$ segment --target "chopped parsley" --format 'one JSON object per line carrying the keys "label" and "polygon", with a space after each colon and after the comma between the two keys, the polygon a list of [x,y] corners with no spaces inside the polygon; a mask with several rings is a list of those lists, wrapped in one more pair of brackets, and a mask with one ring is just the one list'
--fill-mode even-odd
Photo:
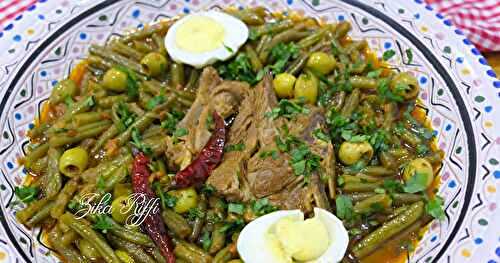
{"label": "chopped parsley", "polygon": [[185,128],[178,128],[174,131],[173,136],[173,140],[174,144],[178,142],[178,138],[179,138],[188,134],[188,130]]}
{"label": "chopped parsley", "polygon": [[97,179],[96,186],[98,190],[103,191],[106,187],[106,183],[104,178],[101,174]]}
{"label": "chopped parsley", "polygon": [[440,220],[444,219],[445,215],[443,207],[444,202],[443,198],[437,195],[432,199],[428,200],[425,206],[425,210],[428,214],[437,219]]}
{"label": "chopped parsley", "polygon": [[138,79],[137,75],[133,71],[126,67],[120,65],[116,65],[115,68],[116,69],[123,72],[127,75],[127,87],[126,85],[127,95],[131,98],[136,98],[139,94],[139,88]]}
{"label": "chopped parsley", "polygon": [[354,218],[354,213],[352,199],[347,196],[343,195],[339,195],[336,199],[335,201],[336,205],[336,215],[340,218],[346,220],[350,220]]}
{"label": "chopped parsley", "polygon": [[252,86],[258,82],[255,72],[253,72],[249,57],[244,53],[239,53],[233,60],[228,63],[220,64],[217,68],[220,75],[223,79],[236,80],[248,82]]}
{"label": "chopped parsley", "polygon": [[311,152],[308,146],[304,143],[295,148],[290,151],[291,161],[291,165],[295,175],[302,175],[307,176],[320,167],[321,157],[318,155]]}
{"label": "chopped parsley", "polygon": [[266,198],[261,198],[263,199],[259,199],[252,202],[251,208],[255,215],[260,216],[264,215],[266,214],[277,210],[277,207],[274,206],[270,204],[269,200]]}
{"label": "chopped parsley", "polygon": [[224,148],[225,152],[239,151],[243,151],[245,149],[245,145],[242,141],[241,143],[229,145]]}
{"label": "chopped parsley", "polygon": [[194,219],[201,218],[205,217],[205,213],[201,210],[199,208],[193,207],[194,208],[190,208],[187,213],[187,219],[191,221],[196,220]]}
{"label": "chopped parsley", "polygon": [[388,50],[387,50],[384,52],[382,57],[384,61],[387,61],[391,59],[396,53],[394,50],[390,49]]}
{"label": "chopped parsley", "polygon": [[381,78],[383,79],[380,79],[379,84],[377,88],[377,90],[380,96],[385,100],[397,102],[403,102],[404,100],[402,96],[394,93],[390,90],[389,85],[389,79],[385,78]]}
{"label": "chopped parsley", "polygon": [[212,240],[210,236],[210,232],[206,231],[205,230],[201,236],[200,241],[202,245],[202,247],[206,252],[209,249],[212,243]]}
{"label": "chopped parsley", "polygon": [[209,114],[206,119],[205,122],[205,126],[206,124],[207,129],[211,129],[213,127],[214,123],[213,116]]}
{"label": "chopped parsley", "polygon": [[210,195],[214,194],[216,190],[212,185],[208,184],[204,184],[201,189],[201,192],[207,195]]}
{"label": "chopped parsley", "polygon": [[424,173],[415,172],[409,179],[404,186],[403,189],[406,193],[415,193],[420,192],[426,189],[427,187],[427,183],[428,175]]}
{"label": "chopped parsley", "polygon": [[318,128],[314,130],[312,134],[316,138],[323,141],[328,142],[330,141],[330,139],[329,135],[324,132],[323,131],[322,129]]}
{"label": "chopped parsley", "polygon": [[270,68],[274,74],[278,74],[283,72],[287,63],[291,59],[296,59],[299,53],[299,48],[295,43],[291,42],[287,44],[282,42],[272,48],[270,52],[270,60],[275,62],[270,66]]}
{"label": "chopped parsley", "polygon": [[382,69],[377,69],[372,71],[371,71],[367,73],[367,77],[370,78],[377,78],[381,75],[382,71]]}
{"label": "chopped parsley", "polygon": [[259,156],[261,159],[265,159],[269,157],[272,157],[273,161],[274,160],[278,159],[279,155],[278,156],[278,151],[274,149],[272,150],[262,151],[259,155]]}
{"label": "chopped parsley", "polygon": [[243,204],[237,203],[229,203],[228,206],[228,212],[231,213],[235,213],[241,215],[243,215],[244,211],[245,208]]}
{"label": "chopped parsley", "polygon": [[126,104],[122,102],[120,102],[117,106],[115,113],[119,121],[117,122],[118,126],[118,129],[123,132],[124,131],[130,126],[133,124],[136,118],[136,115],[130,111]]}
{"label": "chopped parsley", "polygon": [[20,201],[27,204],[35,200],[39,192],[39,187],[23,186],[21,187],[15,187],[14,191],[16,196],[19,200]]}
{"label": "chopped parsley", "polygon": [[105,234],[107,233],[107,231],[113,228],[113,223],[111,219],[107,215],[99,214],[95,216],[96,220],[92,227],[93,228]]}
{"label": "chopped parsley", "polygon": [[270,112],[265,112],[265,117],[275,119],[281,116],[286,118],[289,119],[295,118],[297,114],[307,114],[311,111],[308,108],[304,107],[304,101],[300,100],[296,102],[285,99],[283,99],[279,101],[278,107],[273,108]]}
{"label": "chopped parsley", "polygon": [[221,232],[226,233],[226,235],[228,235],[232,233],[237,232],[242,229],[245,224],[243,220],[243,219],[240,218],[236,219],[237,220],[227,222],[218,230]]}
{"label": "chopped parsley", "polygon": [[164,119],[161,123],[161,127],[166,130],[169,135],[171,135],[175,132],[178,122],[183,118],[184,114],[181,112],[173,110],[169,113],[167,113],[165,120]]}
{"label": "chopped parsley", "polygon": [[157,96],[156,96],[147,101],[146,105],[146,109],[151,111],[152,110],[158,105],[165,102],[166,99],[165,96],[161,95]]}
{"label": "chopped parsley", "polygon": [[382,186],[383,188],[384,189],[390,194],[401,192],[403,192],[403,184],[399,181],[392,179],[385,179]]}
{"label": "chopped parsley", "polygon": [[139,130],[138,129],[134,127],[132,130],[132,135],[131,133],[132,140],[132,144],[137,148],[144,153],[148,155],[151,155],[152,153],[152,149],[142,141],[142,137]]}

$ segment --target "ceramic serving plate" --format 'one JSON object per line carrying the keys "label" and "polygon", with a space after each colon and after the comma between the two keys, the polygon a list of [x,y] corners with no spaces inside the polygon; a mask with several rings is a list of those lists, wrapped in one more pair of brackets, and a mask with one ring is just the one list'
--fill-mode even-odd
{"label": "ceramic serving plate", "polygon": [[[14,214],[20,208],[12,205],[14,198],[14,187],[22,182],[25,172],[16,160],[23,156],[28,140],[26,133],[57,80],[64,78],[79,59],[84,58],[89,43],[103,43],[112,36],[129,29],[140,27],[146,23],[198,10],[215,9],[230,5],[241,6],[263,5],[271,10],[284,10],[331,21],[349,20],[353,26],[352,38],[366,38],[373,50],[380,54],[389,49],[395,50],[397,55],[389,61],[393,67],[414,73],[422,88],[420,96],[437,138],[439,147],[446,153],[442,168],[439,194],[445,198],[446,220],[432,222],[409,262],[500,262],[500,225],[497,221],[500,217],[498,205],[500,188],[500,82],[479,52],[462,33],[447,20],[419,0],[397,2],[390,0],[288,0],[252,1],[218,0],[214,1],[188,0],[98,1],[40,0],[0,32],[0,208],[0,262],[59,262],[41,240],[39,230],[29,230],[16,222]],[[410,64],[405,49],[413,49],[413,58]]]}

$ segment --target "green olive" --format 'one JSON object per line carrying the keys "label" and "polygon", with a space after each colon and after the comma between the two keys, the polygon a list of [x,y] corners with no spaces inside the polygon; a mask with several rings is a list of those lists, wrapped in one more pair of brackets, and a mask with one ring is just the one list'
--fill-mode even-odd
{"label": "green olive", "polygon": [[404,169],[403,176],[403,180],[407,181],[416,174],[420,174],[425,175],[426,180],[425,183],[426,187],[432,186],[431,185],[434,179],[433,174],[434,176],[433,168],[431,164],[427,159],[423,158],[416,158],[408,163]]}
{"label": "green olive", "polygon": [[77,87],[74,81],[70,79],[65,79],[60,81],[55,85],[53,89],[49,100],[51,104],[56,104],[61,102],[68,97],[72,97],[76,95],[77,91]]}
{"label": "green olive", "polygon": [[127,220],[133,213],[134,212],[133,201],[130,196],[119,196],[114,199],[111,205],[111,215],[113,219],[119,223],[124,224]]}
{"label": "green olive", "polygon": [[134,259],[126,252],[122,250],[116,250],[115,253],[116,255],[122,263],[135,263]]}
{"label": "green olive", "polygon": [[314,70],[318,72],[323,74],[327,74],[331,72],[335,67],[336,66],[336,62],[335,58],[331,55],[324,52],[313,52],[309,57],[307,62],[306,67]]}
{"label": "green olive", "polygon": [[339,158],[343,163],[347,165],[351,165],[357,162],[362,159],[369,160],[372,158],[374,152],[372,147],[367,141],[361,142],[350,142],[346,141],[341,144],[339,151]]}
{"label": "green olive", "polygon": [[166,71],[167,66],[167,62],[166,58],[162,54],[155,52],[151,52],[142,58],[140,62],[142,66],[146,73],[150,76],[157,76]]}
{"label": "green olive", "polygon": [[313,74],[309,73],[305,73],[300,75],[295,83],[294,93],[294,97],[295,99],[299,99],[304,98],[306,103],[315,104],[317,99],[318,93],[318,79]]}
{"label": "green olive", "polygon": [[292,74],[286,73],[282,73],[277,75],[276,75],[273,81],[274,87],[274,89],[276,93],[279,98],[289,98],[293,96],[293,89],[296,79]]}
{"label": "green olive", "polygon": [[96,248],[90,242],[85,239],[79,239],[77,243],[77,245],[82,255],[86,258],[92,261],[93,261],[97,260],[100,256],[100,254]]}
{"label": "green olive", "polygon": [[388,209],[390,208],[392,204],[392,200],[390,196],[386,194],[377,194],[362,200],[356,203],[353,208],[355,213],[364,214],[375,212],[377,212],[373,210],[379,209],[377,207],[383,208],[384,209]]}
{"label": "green olive", "polygon": [[127,87],[127,83],[128,77],[127,73],[115,68],[110,68],[112,69],[107,70],[103,78],[102,85],[103,83],[104,89],[105,88],[112,91],[121,92],[125,91]]}
{"label": "green olive", "polygon": [[113,195],[115,198],[121,196],[128,196],[132,194],[133,193],[131,184],[127,183],[120,183],[115,185],[113,191]]}
{"label": "green olive", "polygon": [[80,147],[77,147],[66,150],[59,159],[59,169],[61,173],[69,177],[72,177],[76,175],[80,174],[87,168],[88,162],[88,153],[84,148]]}
{"label": "green olive", "polygon": [[191,187],[189,188],[169,191],[168,194],[169,194],[177,198],[177,199],[176,203],[174,207],[174,211],[177,213],[184,213],[191,209],[196,207],[198,202],[198,195],[194,188]]}
{"label": "green olive", "polygon": [[419,87],[417,79],[413,76],[406,72],[400,72],[393,77],[390,83],[390,88],[393,93],[397,95],[401,96],[406,100],[414,100],[417,96],[419,92]]}

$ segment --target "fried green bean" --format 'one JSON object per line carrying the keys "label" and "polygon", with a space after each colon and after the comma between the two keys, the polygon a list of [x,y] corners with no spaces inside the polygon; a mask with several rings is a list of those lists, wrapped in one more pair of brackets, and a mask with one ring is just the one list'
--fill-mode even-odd
{"label": "fried green bean", "polygon": [[[154,47],[150,44],[144,41],[134,40],[133,42],[132,40],[133,46],[133,48],[142,53],[146,54],[155,51],[155,47]],[[156,43],[155,39],[154,42]]]}
{"label": "fried green bean", "polygon": [[357,76],[352,76],[349,78],[349,82],[350,82],[353,88],[358,89],[372,89],[372,90],[376,89],[378,84],[376,79],[355,75]]}
{"label": "fried green bean", "polygon": [[398,206],[403,205],[405,205],[421,201],[425,198],[423,197],[425,196],[417,194],[401,193],[395,193],[392,195],[394,202],[394,204]]}
{"label": "fried green bean", "polygon": [[121,95],[107,96],[105,97],[97,100],[97,103],[100,108],[108,109],[112,108],[112,106],[120,103],[127,102],[130,100],[130,97],[125,94],[119,94]]}
{"label": "fried green bean", "polygon": [[32,227],[46,219],[50,215],[50,211],[54,206],[54,201],[51,201],[48,203],[34,214],[26,223],[27,226]]}
{"label": "fried green bean", "polygon": [[122,153],[112,160],[110,161],[104,161],[100,163],[96,166],[86,170],[81,174],[81,178],[86,182],[96,182],[98,176],[102,176],[105,179],[109,178],[109,177],[114,171],[118,169],[118,167],[124,166],[132,160],[132,157],[130,153]]}
{"label": "fried green bean", "polygon": [[272,37],[271,35],[265,35],[261,38],[260,38],[256,46],[255,50],[258,55],[262,50],[264,46],[269,45],[267,44],[271,41]]}
{"label": "fried green bean", "polygon": [[[70,229],[60,235],[62,236],[60,238],[62,244],[65,246],[69,246],[73,243],[78,239],[80,238],[78,234],[78,233],[71,229]],[[58,226],[60,224],[59,222]]]}
{"label": "fried green bean", "polygon": [[61,221],[75,231],[82,237],[94,245],[101,255],[105,262],[119,263],[121,262],[115,254],[113,250],[107,243],[104,238],[92,229],[87,221],[83,219],[76,219],[71,213],[67,212],[60,217]]}
{"label": "fried green bean", "polygon": [[225,234],[222,230],[222,224],[219,224],[219,223],[215,225],[214,230],[212,233],[212,242],[210,247],[208,251],[211,254],[213,254],[222,249],[225,245]]}
{"label": "fried green bean", "polygon": [[42,144],[41,144],[35,148],[26,155],[24,159],[24,164],[26,168],[30,169],[35,162],[39,159],[46,155],[50,147],[48,143],[44,143]]}
{"label": "fried green bean", "polygon": [[171,20],[167,20],[169,21],[161,21],[148,26],[147,27],[130,32],[121,37],[120,40],[121,42],[126,43],[135,40],[141,40],[146,38],[154,34],[160,34],[167,31],[173,21]]}
{"label": "fried green bean", "polygon": [[77,191],[79,183],[79,178],[77,177],[73,177],[72,179],[67,182],[57,196],[55,200],[54,205],[51,210],[50,214],[52,218],[57,219],[63,214],[67,204],[68,204],[71,199],[76,191]]}
{"label": "fried green bean", "polygon": [[176,245],[174,251],[175,256],[181,259],[191,262],[199,262],[201,263],[206,262],[212,262],[212,257],[206,253],[206,252],[194,245],[181,240],[175,240]]}
{"label": "fried green bean", "polygon": [[118,135],[119,131],[118,126],[113,124],[105,131],[101,134],[92,148],[90,152],[90,156],[95,156],[98,152],[105,144],[108,141],[117,135]]}
{"label": "fried green bean", "polygon": [[213,263],[225,263],[232,259],[233,256],[231,252],[231,248],[232,244],[230,244],[218,252],[217,253],[214,258]]}
{"label": "fried green bean", "polygon": [[200,71],[198,69],[192,68],[194,69],[191,69],[188,80],[185,86],[185,88],[186,90],[194,92],[197,88],[198,80],[200,75]]}
{"label": "fried green bean", "polygon": [[118,41],[114,41],[109,44],[109,45],[112,50],[125,56],[140,61],[144,56],[145,55],[136,49],[130,46]]}
{"label": "fried green bean", "polygon": [[249,59],[252,66],[252,70],[255,72],[259,72],[263,67],[262,63],[259,58],[257,53],[256,52],[251,46],[251,45],[248,44],[244,46],[245,53],[247,54]]}
{"label": "fried green bean", "polygon": [[67,133],[60,136],[51,137],[49,140],[49,145],[53,147],[58,147],[70,144],[73,144],[81,141],[88,138],[92,138],[97,136],[107,129],[111,124],[109,121],[109,124],[98,127],[92,130],[86,130],[73,136]]}
{"label": "fried green bean", "polygon": [[250,33],[251,31],[251,35],[250,39],[254,39],[253,40],[257,39],[262,36],[268,34],[275,34],[292,27],[294,25],[292,21],[288,20],[283,20],[273,23],[269,23],[256,27],[251,28]]}
{"label": "fried green bean", "polygon": [[309,57],[309,53],[307,52],[301,52],[299,56],[294,60],[286,70],[287,73],[294,75],[296,75],[303,69],[306,64]]}
{"label": "fried green bean", "polygon": [[322,28],[313,33],[297,42],[297,46],[302,49],[307,48],[315,44],[321,40],[329,29],[328,25],[327,27]]}
{"label": "fried green bean", "polygon": [[105,111],[101,112],[87,112],[74,115],[72,119],[73,126],[77,128],[87,124],[99,122],[98,121],[109,119],[110,113],[109,109]]}
{"label": "fried green bean", "polygon": [[348,196],[352,201],[352,202],[356,203],[372,196],[376,194],[375,193],[369,192],[361,192],[357,193],[353,193],[345,195]]}
{"label": "fried green bean", "polygon": [[160,34],[154,33],[152,36],[152,38],[158,48],[158,52],[163,55],[167,55],[167,53],[166,49],[164,45],[164,38],[159,35]]}
{"label": "fried green bean", "polygon": [[113,246],[117,247],[122,250],[126,251],[134,260],[135,262],[142,263],[155,263],[156,261],[138,245],[121,239],[113,235],[109,234],[108,233],[107,238],[111,243]]}
{"label": "fried green bean", "polygon": [[370,192],[374,190],[379,187],[383,183],[381,182],[368,183],[356,182],[351,182],[353,183],[348,183],[344,184],[342,188],[343,190],[344,191],[348,193],[359,192]]}
{"label": "fried green bean", "polygon": [[45,176],[41,179],[44,186],[44,193],[47,198],[51,198],[58,194],[62,187],[62,177],[59,171],[58,165],[61,154],[60,150],[54,148],[50,148],[47,153],[48,160],[47,167],[47,172]]}
{"label": "fried green bean", "polygon": [[396,174],[396,171],[392,170],[382,166],[368,166],[364,168],[359,172],[371,176],[384,177],[388,176],[392,176]]}
{"label": "fried green bean", "polygon": [[259,54],[259,58],[263,63],[267,62],[270,53],[273,47],[280,43],[285,43],[298,40],[303,38],[309,35],[309,33],[305,31],[300,31],[300,28],[295,28],[294,26],[294,28],[284,31],[274,36],[270,42],[265,46],[264,46]]}
{"label": "fried green bean", "polygon": [[46,206],[49,201],[51,201],[47,198],[43,198],[43,199],[33,201],[25,208],[21,210],[16,213],[16,217],[18,221],[24,224],[25,223],[35,214],[41,209]]}
{"label": "fried green bean", "polygon": [[184,75],[184,68],[183,64],[176,63],[172,63],[170,68],[171,80],[171,85],[174,87],[183,86],[184,84],[184,80],[185,76]]}
{"label": "fried green bean", "polygon": [[382,178],[376,177],[371,176],[360,173],[357,173],[359,174],[353,175],[345,174],[340,176],[345,183],[363,183],[361,182],[373,183],[382,181]]}
{"label": "fried green bean", "polygon": [[86,261],[80,253],[70,245],[66,245],[62,242],[61,241],[61,233],[57,232],[56,228],[53,228],[48,234],[48,240],[50,243],[51,247],[55,250],[61,255],[63,256],[64,260],[70,263],[77,263],[86,262]]}
{"label": "fried green bean", "polygon": [[155,117],[154,113],[149,112],[144,115],[140,117],[125,131],[116,137],[117,143],[120,146],[124,145],[127,142],[131,139],[132,131],[133,129],[137,129],[141,132],[145,130],[148,126],[150,126],[153,121]]}
{"label": "fried green bean", "polygon": [[[205,216],[201,217],[196,217],[193,224],[193,228],[189,238],[190,241],[193,242],[198,239],[199,236],[201,232],[203,226],[205,222]],[[199,199],[197,207],[197,210],[201,212],[205,215],[207,210],[207,202],[206,195],[202,194]]]}
{"label": "fried green bean", "polygon": [[256,26],[261,25],[265,23],[264,17],[260,14],[265,13],[265,9],[262,7],[257,7],[255,8],[246,8],[241,10],[227,9],[227,12],[243,21],[246,24],[252,26]]}
{"label": "fried green bean", "polygon": [[167,225],[168,229],[175,233],[175,234],[183,239],[187,237],[192,233],[192,229],[188,223],[181,215],[174,212],[174,211],[170,209],[166,209],[162,212],[162,216],[166,225]]}
{"label": "fried green bean", "polygon": [[354,89],[351,93],[347,98],[343,107],[340,114],[345,118],[350,118],[352,114],[358,106],[360,101],[360,89]]}
{"label": "fried green bean", "polygon": [[141,63],[139,63],[120,54],[108,48],[95,45],[91,45],[89,48],[89,52],[94,55],[100,56],[106,60],[108,60],[112,61],[112,62],[123,66],[139,73],[143,75],[147,75],[140,64]]}
{"label": "fried green bean", "polygon": [[335,38],[340,39],[346,36],[347,34],[351,29],[351,25],[349,22],[345,22],[345,21],[338,24],[335,29]]}
{"label": "fried green bean", "polygon": [[[379,207],[386,210],[391,208],[392,201],[388,194],[377,194],[372,196],[371,196],[356,203],[353,208],[354,212],[358,213],[359,214],[365,214],[375,212],[379,212],[378,209]],[[376,207],[376,209],[373,208]]]}
{"label": "fried green bean", "polygon": [[393,219],[385,223],[380,227],[366,236],[360,241],[354,245],[352,251],[357,258],[362,258],[366,256],[372,252],[385,242],[395,235],[411,225],[419,219],[423,215],[424,207],[424,203],[420,201],[409,206],[407,210]]}

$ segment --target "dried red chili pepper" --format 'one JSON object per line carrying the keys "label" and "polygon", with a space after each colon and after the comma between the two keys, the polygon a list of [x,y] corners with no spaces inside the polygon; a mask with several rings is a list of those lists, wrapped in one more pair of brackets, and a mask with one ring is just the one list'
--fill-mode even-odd
{"label": "dried red chili pepper", "polygon": [[213,119],[215,123],[215,128],[209,140],[194,161],[184,169],[176,174],[174,179],[176,187],[182,188],[203,183],[208,177],[211,171],[215,169],[222,159],[226,137],[226,130],[224,121],[218,113],[214,112],[213,115]]}
{"label": "dried red chili pepper", "polygon": [[[167,263],[175,263],[175,257],[173,251],[173,245],[171,240],[167,233],[158,209],[155,214],[154,210],[148,214],[141,225],[142,228],[155,243],[159,248]],[[152,199],[157,197],[149,185],[149,180],[150,172],[148,167],[149,159],[141,152],[135,156],[132,171],[132,181],[134,193],[143,194],[147,200],[146,199],[147,204]]]}

